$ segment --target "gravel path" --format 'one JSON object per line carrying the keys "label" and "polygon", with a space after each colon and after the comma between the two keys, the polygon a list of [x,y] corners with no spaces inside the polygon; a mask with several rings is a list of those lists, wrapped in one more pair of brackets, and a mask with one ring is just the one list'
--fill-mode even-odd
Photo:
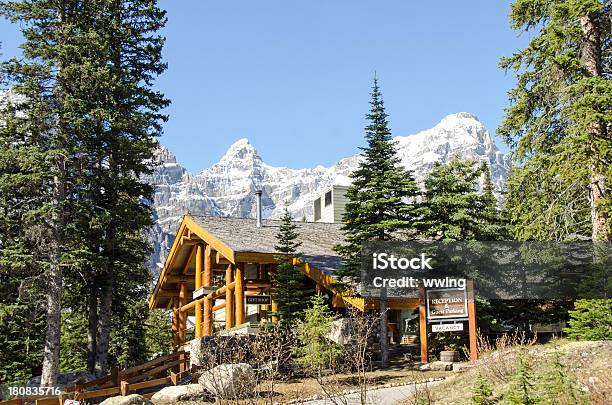
{"label": "gravel path", "polygon": [[[367,394],[367,403],[375,405],[394,405],[403,401],[414,394],[415,389],[421,389],[428,385],[430,387],[440,382],[440,380],[431,382],[407,385],[374,389],[369,390]],[[360,405],[360,397],[359,393],[351,393],[337,399],[335,403],[340,404],[356,405]],[[330,405],[334,403],[328,399],[323,399],[319,400],[314,400],[303,402],[303,404],[314,405]]]}

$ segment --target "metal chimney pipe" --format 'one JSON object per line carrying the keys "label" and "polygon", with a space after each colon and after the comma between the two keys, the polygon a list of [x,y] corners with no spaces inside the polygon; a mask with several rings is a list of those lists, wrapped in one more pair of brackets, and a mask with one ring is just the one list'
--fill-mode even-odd
{"label": "metal chimney pipe", "polygon": [[256,221],[257,219],[256,226],[258,227],[262,227],[262,190],[258,190],[255,192],[256,196]]}

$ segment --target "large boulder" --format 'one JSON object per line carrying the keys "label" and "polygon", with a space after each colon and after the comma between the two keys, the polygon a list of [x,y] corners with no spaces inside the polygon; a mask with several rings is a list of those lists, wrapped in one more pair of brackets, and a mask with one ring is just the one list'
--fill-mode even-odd
{"label": "large boulder", "polygon": [[152,405],[151,401],[137,394],[132,394],[125,396],[117,396],[108,398],[99,404],[101,405]]}
{"label": "large boulder", "polygon": [[433,361],[435,362],[430,363],[430,366],[431,370],[438,371],[451,371],[453,367],[453,362],[437,361]]}
{"label": "large boulder", "polygon": [[255,374],[252,367],[248,364],[244,363],[239,363],[235,364],[223,364],[215,367],[203,373],[198,380],[199,384],[216,397],[225,399],[238,398],[245,398],[253,395],[255,388]]}
{"label": "large boulder", "polygon": [[188,385],[169,386],[162,389],[153,395],[151,399],[155,403],[172,403],[180,401],[202,401],[208,399],[210,396],[204,387],[199,384],[186,384]]}

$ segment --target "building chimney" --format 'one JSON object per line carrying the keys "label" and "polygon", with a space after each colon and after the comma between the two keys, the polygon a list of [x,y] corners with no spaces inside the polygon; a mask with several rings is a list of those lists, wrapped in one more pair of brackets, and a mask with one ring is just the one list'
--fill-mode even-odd
{"label": "building chimney", "polygon": [[262,200],[261,202],[262,196],[262,190],[257,190],[255,194],[256,194],[256,226],[261,228],[262,224]]}

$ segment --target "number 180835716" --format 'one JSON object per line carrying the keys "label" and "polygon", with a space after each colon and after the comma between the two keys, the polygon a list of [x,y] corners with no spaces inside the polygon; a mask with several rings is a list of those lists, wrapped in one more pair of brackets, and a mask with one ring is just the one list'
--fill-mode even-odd
{"label": "number 180835716", "polygon": [[5,386],[5,392],[7,392],[9,396],[14,398],[17,397],[40,396],[59,396],[62,392],[61,388],[57,386]]}

